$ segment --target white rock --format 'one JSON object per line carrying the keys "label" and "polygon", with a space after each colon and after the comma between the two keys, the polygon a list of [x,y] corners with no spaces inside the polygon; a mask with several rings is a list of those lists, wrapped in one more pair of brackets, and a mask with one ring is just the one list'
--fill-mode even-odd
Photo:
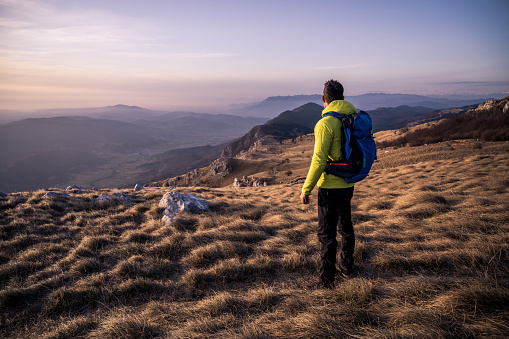
{"label": "white rock", "polygon": [[231,186],[236,187],[244,187],[244,183],[242,182],[237,178],[235,178],[234,181],[233,185]]}
{"label": "white rock", "polygon": [[164,207],[165,209],[163,213],[168,216],[174,215],[183,212],[189,212],[193,213],[208,210],[210,204],[205,200],[196,197],[196,195],[179,193],[175,191],[171,191],[166,193],[165,193],[159,203],[159,207]]}

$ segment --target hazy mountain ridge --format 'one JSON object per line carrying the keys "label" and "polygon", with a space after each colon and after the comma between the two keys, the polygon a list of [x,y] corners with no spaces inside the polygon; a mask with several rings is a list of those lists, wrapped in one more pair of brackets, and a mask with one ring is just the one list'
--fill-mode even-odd
{"label": "hazy mountain ridge", "polygon": [[[483,95],[460,95],[456,94],[446,95],[423,95],[380,93],[368,93],[360,95],[345,96],[345,100],[350,101],[357,109],[372,110],[382,107],[395,107],[404,105],[413,106],[420,106],[438,109],[442,109],[479,104],[484,101],[504,98],[508,93],[495,93]],[[118,104],[113,106],[86,108],[56,109],[46,109],[27,112],[10,110],[0,110],[0,124],[30,118],[36,118],[62,116],[74,116],[81,115],[130,122],[142,119],[152,119],[167,115],[176,116],[189,113],[177,110],[151,110],[136,106]],[[322,105],[321,94],[311,95],[273,96],[256,103],[244,104],[237,104],[235,108],[213,109],[214,114],[223,114],[247,117],[255,117],[269,119],[276,117],[281,112],[294,109],[310,102]],[[208,112],[199,112],[205,114]]]}
{"label": "hazy mountain ridge", "polygon": [[[437,110],[479,104],[485,101],[493,99],[499,99],[505,97],[507,93],[495,93],[487,95],[435,95],[431,96],[408,94],[374,93],[366,93],[366,94],[350,96],[346,94],[345,99],[353,104],[357,109],[368,110],[372,110],[383,107],[412,106],[419,106],[431,108]],[[310,102],[320,105],[322,105],[321,94],[315,94],[313,95],[274,96],[257,103],[238,109],[230,110],[229,113],[236,115],[273,118],[273,116],[267,114],[271,112],[281,112],[299,107]]]}
{"label": "hazy mountain ridge", "polygon": [[[265,118],[254,118],[228,115],[185,112],[164,112],[147,110],[136,106],[119,105],[102,108],[87,109],[92,116],[73,116],[22,120],[0,126],[0,191],[12,191],[27,190],[53,186],[63,187],[73,184],[79,184],[83,186],[110,187],[132,185],[137,182],[148,182],[178,175],[203,166],[220,156],[233,157],[265,142],[279,142],[284,139],[293,138],[310,133],[321,116],[322,105],[308,102],[299,107],[284,111],[269,121]],[[420,122],[436,120],[449,114],[458,114],[457,110],[436,111],[426,107],[405,106],[378,108],[368,112],[372,115],[374,131],[400,128]],[[284,102],[286,106],[294,102],[322,97],[304,95],[298,96],[266,98],[263,103],[267,108],[272,103]],[[374,94],[359,96],[364,99],[374,97],[412,100],[423,99],[419,96]],[[123,122],[98,118],[108,116],[114,117],[121,115],[124,109],[127,113]],[[73,113],[84,113],[82,109]],[[78,159],[89,159],[84,162]]]}

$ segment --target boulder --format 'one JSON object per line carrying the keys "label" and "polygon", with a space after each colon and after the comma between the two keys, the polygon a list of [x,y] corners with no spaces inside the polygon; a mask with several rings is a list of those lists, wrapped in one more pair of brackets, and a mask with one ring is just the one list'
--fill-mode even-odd
{"label": "boulder", "polygon": [[60,197],[65,198],[70,198],[70,195],[66,193],[51,192],[47,192],[43,197],[46,198],[56,198]]}
{"label": "boulder", "polygon": [[174,215],[182,212],[186,212],[195,213],[203,211],[208,210],[210,204],[205,200],[201,199],[192,194],[185,194],[174,191],[170,191],[165,194],[162,198],[159,203],[159,207],[164,207],[165,209],[163,212],[164,215],[162,220],[166,224],[171,224],[175,219]]}
{"label": "boulder", "polygon": [[0,197],[7,197],[7,194],[6,194],[2,192],[0,192]]}
{"label": "boulder", "polygon": [[143,189],[144,187],[142,185],[138,184],[136,184],[133,190],[133,192],[137,192]]}
{"label": "boulder", "polygon": [[99,202],[109,201],[110,199],[110,197],[106,195],[102,194],[100,194],[95,200]]}

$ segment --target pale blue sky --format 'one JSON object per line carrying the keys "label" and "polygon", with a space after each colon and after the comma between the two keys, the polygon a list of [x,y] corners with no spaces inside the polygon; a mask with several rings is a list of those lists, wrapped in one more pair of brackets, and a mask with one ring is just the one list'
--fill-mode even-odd
{"label": "pale blue sky", "polygon": [[106,106],[120,103],[160,109],[184,109],[204,111],[213,106],[255,101],[276,95],[319,94],[326,79],[333,78],[343,82],[347,96],[372,92],[432,94],[509,92],[509,0],[452,1],[444,0],[419,1],[373,0],[256,1],[68,0],[0,0],[0,109],[23,109]]}

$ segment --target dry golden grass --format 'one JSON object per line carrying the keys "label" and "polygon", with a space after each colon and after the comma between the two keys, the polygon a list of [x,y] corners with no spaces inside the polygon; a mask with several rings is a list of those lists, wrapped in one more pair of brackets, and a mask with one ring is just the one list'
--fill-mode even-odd
{"label": "dry golden grass", "polygon": [[[234,188],[179,187],[178,192],[191,193],[210,202],[211,210],[198,214],[182,213],[172,226],[161,223],[162,210],[157,204],[167,189],[152,186],[137,193],[122,191],[135,201],[130,206],[116,200],[100,204],[94,200],[100,193],[109,194],[114,190],[70,192],[71,198],[44,198],[45,191],[25,192],[0,199],[0,338],[386,338],[509,337],[509,160],[508,143],[484,143],[480,149],[475,141],[461,141],[420,147],[380,150],[380,157],[367,180],[357,184],[352,208],[357,240],[355,255],[359,275],[351,280],[339,280],[335,290],[306,291],[304,287],[317,278],[319,244],[316,235],[316,194],[311,196],[311,206],[299,204],[300,184],[279,184],[266,187]],[[295,174],[285,182],[306,174],[313,138],[306,137],[295,142],[288,141],[258,156],[264,161],[276,156],[288,158]]]}

